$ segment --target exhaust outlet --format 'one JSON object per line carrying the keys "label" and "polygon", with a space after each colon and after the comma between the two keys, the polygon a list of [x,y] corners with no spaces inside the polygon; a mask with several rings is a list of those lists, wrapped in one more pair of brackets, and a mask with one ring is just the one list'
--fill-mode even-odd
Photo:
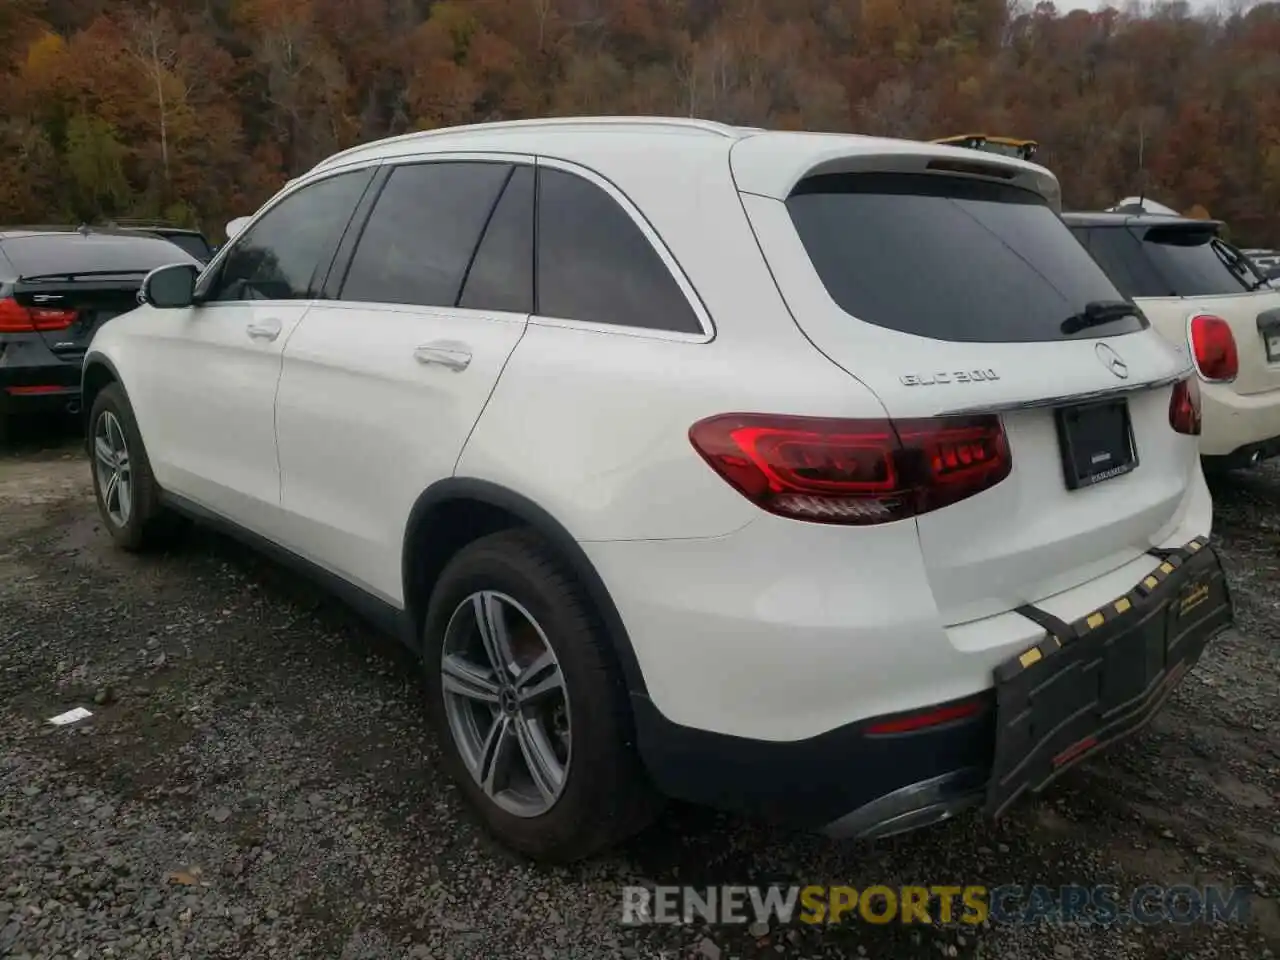
{"label": "exhaust outlet", "polygon": [[74,415],[81,413],[81,403],[79,398],[68,401],[66,408],[67,413]]}

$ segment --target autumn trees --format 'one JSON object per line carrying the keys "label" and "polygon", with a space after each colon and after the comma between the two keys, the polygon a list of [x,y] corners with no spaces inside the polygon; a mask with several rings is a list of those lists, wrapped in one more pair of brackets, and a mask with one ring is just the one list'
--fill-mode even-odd
{"label": "autumn trees", "polygon": [[1152,195],[1184,210],[1199,203],[1251,244],[1280,246],[1280,4],[1235,3],[1230,14],[1194,18],[1185,3],[1160,3],[1061,15],[1052,4],[996,0],[4,0],[0,5],[0,222],[163,216],[216,228],[228,218],[252,209],[285,180],[341,146],[405,130],[508,117],[587,113],[657,113],[704,116],[743,124],[855,131],[925,138],[975,130],[1039,139],[1042,162],[1059,172],[1070,206],[1104,206],[1146,184]]}

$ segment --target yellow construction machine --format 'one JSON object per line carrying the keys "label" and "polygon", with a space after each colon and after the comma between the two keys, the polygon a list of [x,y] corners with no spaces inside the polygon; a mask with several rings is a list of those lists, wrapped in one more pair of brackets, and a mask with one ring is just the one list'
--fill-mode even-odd
{"label": "yellow construction machine", "polygon": [[940,144],[960,147],[1014,157],[1029,161],[1034,160],[1039,144],[1033,140],[981,134],[965,134],[936,139],[932,142]]}

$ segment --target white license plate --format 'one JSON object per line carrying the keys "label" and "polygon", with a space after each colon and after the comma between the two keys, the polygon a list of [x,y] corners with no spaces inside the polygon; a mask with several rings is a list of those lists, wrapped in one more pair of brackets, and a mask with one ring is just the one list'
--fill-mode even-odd
{"label": "white license plate", "polygon": [[1266,335],[1266,349],[1268,360],[1272,362],[1280,362],[1280,333],[1274,333]]}

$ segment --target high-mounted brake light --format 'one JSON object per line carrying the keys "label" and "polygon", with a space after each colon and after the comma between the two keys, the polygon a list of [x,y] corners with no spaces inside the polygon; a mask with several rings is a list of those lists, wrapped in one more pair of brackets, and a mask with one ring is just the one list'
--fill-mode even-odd
{"label": "high-mounted brake light", "polygon": [[1222,317],[1203,314],[1191,317],[1188,328],[1189,346],[1197,371],[1204,380],[1211,382],[1231,382],[1237,377],[1239,364],[1237,346],[1230,325]]}
{"label": "high-mounted brake light", "polygon": [[1198,385],[1195,380],[1189,379],[1176,382],[1172,392],[1169,409],[1169,422],[1175,432],[1186,435],[1197,436],[1201,434],[1201,415]]}
{"label": "high-mounted brake light", "polygon": [[29,333],[35,331],[54,331],[68,328],[76,321],[77,312],[73,310],[25,307],[12,298],[0,299],[0,333]]}
{"label": "high-mounted brake light", "polygon": [[786,517],[823,523],[868,525],[904,519],[957,502],[992,487],[1010,474],[1011,460],[1003,427],[996,416],[901,420],[853,420],[754,414],[726,414],[699,421],[690,430],[690,441],[710,466],[745,497],[767,511]]}

